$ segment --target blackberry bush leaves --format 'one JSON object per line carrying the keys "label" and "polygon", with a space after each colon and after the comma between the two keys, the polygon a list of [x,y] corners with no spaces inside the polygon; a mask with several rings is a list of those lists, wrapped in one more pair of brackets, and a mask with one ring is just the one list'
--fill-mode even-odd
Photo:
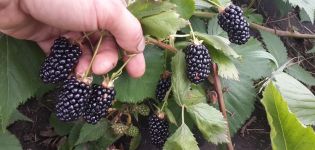
{"label": "blackberry bush leaves", "polygon": [[40,65],[44,57],[44,55],[36,44],[27,41],[14,39],[14,38],[4,35],[0,37],[0,84],[0,96],[1,94],[0,103],[0,109],[2,132],[8,124],[12,115],[16,110],[17,106],[35,94],[39,89],[43,85],[38,75]]}
{"label": "blackberry bush leaves", "polygon": [[125,71],[115,82],[115,88],[117,92],[117,99],[122,102],[133,103],[141,102],[145,99],[143,98],[151,97],[155,97],[155,89],[156,87],[151,85],[156,85],[160,77],[160,75],[163,71],[163,63],[164,65],[163,57],[163,53],[160,49],[155,46],[147,46],[144,52],[146,63],[146,70],[145,75],[138,79],[136,79],[129,77],[127,73]]}

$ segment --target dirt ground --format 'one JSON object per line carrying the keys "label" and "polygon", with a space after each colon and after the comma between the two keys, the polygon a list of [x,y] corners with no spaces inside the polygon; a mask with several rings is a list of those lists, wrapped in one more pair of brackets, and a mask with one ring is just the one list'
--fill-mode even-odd
{"label": "dirt ground", "polygon": [[[59,142],[62,142],[63,139],[54,133],[53,129],[49,124],[49,117],[51,113],[51,107],[44,104],[39,100],[32,98],[18,108],[18,110],[31,119],[34,122],[22,121],[18,121],[8,127],[8,130],[17,136],[25,150],[55,150]],[[265,111],[261,104],[257,102],[255,109],[251,117],[243,127],[233,138],[233,142],[236,150],[267,150],[271,149],[271,146],[269,134],[270,129],[267,122]],[[294,9],[289,16],[281,17],[275,12],[275,8],[273,8],[272,1],[264,0],[259,0],[253,7],[257,8],[258,13],[262,14],[265,18],[266,23],[265,25],[273,28],[286,30],[293,26],[301,32],[304,33],[311,33],[315,32],[315,27],[308,23],[299,23],[299,17]],[[287,38],[282,38],[282,40],[289,51],[289,56],[293,58],[298,56],[304,59],[300,64],[309,71],[315,73],[315,63],[314,54],[307,54],[306,51],[312,47],[312,43],[308,40]],[[215,147],[202,140],[201,136],[197,133],[196,137],[202,150],[216,149]],[[156,149],[151,145],[150,146],[147,136],[149,135],[143,135],[144,137],[138,150]],[[235,4],[245,4],[249,2],[246,0],[241,0]],[[315,91],[315,87],[313,87],[313,92]],[[144,127],[142,130],[147,131]],[[49,96],[45,98],[49,100]],[[270,16],[272,17],[265,17]]]}

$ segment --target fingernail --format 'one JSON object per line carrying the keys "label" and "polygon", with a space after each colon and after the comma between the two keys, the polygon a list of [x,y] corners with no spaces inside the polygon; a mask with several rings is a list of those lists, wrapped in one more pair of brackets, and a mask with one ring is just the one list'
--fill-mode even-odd
{"label": "fingernail", "polygon": [[142,39],[138,46],[137,45],[137,50],[141,52],[144,50],[145,46],[145,41],[143,37]]}

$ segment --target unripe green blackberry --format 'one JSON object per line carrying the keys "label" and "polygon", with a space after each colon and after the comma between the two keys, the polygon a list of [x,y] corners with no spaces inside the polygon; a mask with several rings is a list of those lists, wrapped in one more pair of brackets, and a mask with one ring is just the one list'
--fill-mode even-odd
{"label": "unripe green blackberry", "polygon": [[249,24],[243,16],[243,12],[239,6],[231,5],[227,7],[226,7],[223,12],[219,13],[218,18],[218,23],[222,29],[228,33],[228,36],[231,43],[240,44],[238,45],[244,44],[247,42],[250,37],[249,30]]}
{"label": "unripe green blackberry", "polygon": [[119,135],[123,135],[127,133],[129,127],[127,125],[120,123],[116,123],[112,125],[112,128],[115,134]]}
{"label": "unripe green blackberry", "polygon": [[126,135],[133,137],[137,136],[138,134],[139,136],[139,128],[133,125],[130,125],[127,131]]}
{"label": "unripe green blackberry", "polygon": [[96,124],[101,118],[105,117],[108,113],[108,109],[112,106],[112,102],[114,99],[116,94],[114,88],[106,88],[100,85],[98,85],[94,84],[92,87],[92,92],[91,96],[88,101],[86,101],[84,110],[83,117],[86,121],[88,123],[92,124]]}
{"label": "unripe green blackberry", "polygon": [[171,85],[171,76],[169,72],[165,72],[162,76],[158,82],[158,84],[156,88],[156,99],[160,101],[161,103],[165,97],[168,90],[170,89]]}
{"label": "unripe green blackberry", "polygon": [[56,112],[57,118],[58,118],[63,121],[72,121],[76,120],[82,115],[86,101],[87,101],[91,94],[91,91],[90,86],[85,83],[78,80],[73,76],[71,76],[70,79],[65,80],[62,87],[61,91],[59,92],[58,99],[56,106]]}
{"label": "unripe green blackberry", "polygon": [[66,80],[73,70],[77,64],[82,52],[78,44],[72,44],[69,40],[64,37],[61,37],[55,40],[53,45],[51,48],[51,52],[48,57],[45,58],[44,62],[41,67],[40,72],[40,76],[43,82],[46,83],[57,83]]}
{"label": "unripe green blackberry", "polygon": [[137,105],[134,107],[134,111],[138,113],[143,116],[148,116],[150,112],[150,109],[147,105],[143,104],[139,104],[141,105]]}
{"label": "unripe green blackberry", "polygon": [[168,129],[169,125],[167,121],[164,117],[164,115],[158,115],[154,114],[150,116],[148,121],[149,125],[149,130],[151,142],[154,145],[159,148],[162,148],[164,144],[169,136],[169,131]]}
{"label": "unripe green blackberry", "polygon": [[193,83],[198,84],[202,82],[209,76],[211,69],[210,67],[212,63],[211,60],[208,50],[203,44],[191,44],[186,47],[185,55],[186,63],[186,73],[189,80]]}

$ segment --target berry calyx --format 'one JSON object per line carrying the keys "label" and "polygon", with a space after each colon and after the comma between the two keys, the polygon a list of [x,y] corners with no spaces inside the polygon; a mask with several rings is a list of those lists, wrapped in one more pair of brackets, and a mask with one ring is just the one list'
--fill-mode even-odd
{"label": "berry calyx", "polygon": [[185,51],[186,69],[186,73],[189,80],[193,83],[198,84],[204,81],[209,75],[211,71],[211,69],[210,67],[212,63],[211,60],[208,50],[203,44],[191,44],[187,46]]}
{"label": "berry calyx", "polygon": [[113,87],[109,88],[103,87],[104,86],[94,84],[92,87],[92,93],[88,101],[86,101],[84,110],[83,117],[87,123],[94,124],[96,124],[101,118],[105,117],[108,113],[108,109],[111,108],[112,104],[112,102],[115,98],[116,93]]}
{"label": "berry calyx", "polygon": [[58,99],[56,106],[56,117],[63,121],[72,121],[76,120],[82,115],[86,101],[87,101],[91,94],[91,90],[89,85],[83,82],[78,80],[76,77],[72,76],[70,78],[65,80],[63,83],[61,91],[59,92]]}
{"label": "berry calyx", "polygon": [[71,43],[69,40],[64,37],[60,37],[54,41],[54,43],[51,48],[51,52],[48,57],[46,57],[40,69],[40,76],[43,82],[46,83],[58,83],[67,79],[69,75],[70,75],[77,64],[80,57],[82,53],[82,51],[79,46],[79,45]]}
{"label": "berry calyx", "polygon": [[228,36],[231,43],[234,43],[239,45],[244,44],[247,42],[250,37],[249,30],[249,24],[243,16],[243,12],[239,6],[231,5],[227,7],[223,10],[223,11],[219,13],[218,18],[218,23],[222,29],[228,33]]}
{"label": "berry calyx", "polygon": [[168,90],[170,89],[171,85],[171,76],[170,72],[166,71],[161,77],[159,81],[158,82],[156,89],[156,99],[160,101],[161,103],[165,97]]}
{"label": "berry calyx", "polygon": [[151,142],[154,145],[159,148],[163,147],[164,144],[169,136],[169,131],[168,129],[169,125],[164,116],[163,118],[161,117],[165,115],[155,114],[154,114],[150,116],[148,120],[149,126],[149,130]]}

